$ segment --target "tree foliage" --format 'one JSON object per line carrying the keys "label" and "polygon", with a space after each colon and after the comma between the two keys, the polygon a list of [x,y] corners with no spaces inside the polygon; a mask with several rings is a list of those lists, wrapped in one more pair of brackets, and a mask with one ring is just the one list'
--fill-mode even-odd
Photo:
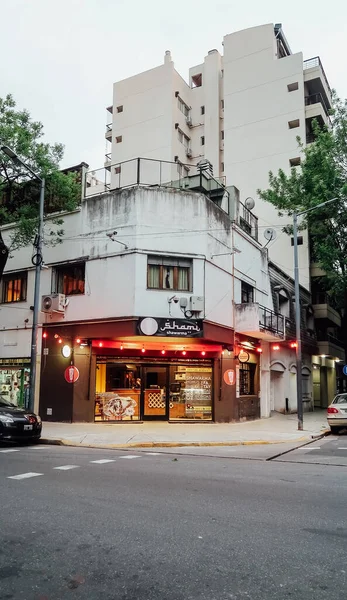
{"label": "tree foliage", "polygon": [[[321,127],[317,121],[313,122],[315,141],[305,147],[298,137],[298,143],[301,155],[301,166],[293,168],[288,176],[282,169],[275,175],[270,171],[269,178],[269,190],[258,190],[260,197],[277,207],[279,216],[309,209],[335,197],[334,201],[305,215],[301,224],[303,228],[308,227],[311,250],[311,258],[318,263],[326,274],[323,283],[327,291],[338,307],[347,309],[347,144],[347,101],[342,101],[333,93],[333,108],[331,116],[331,127]],[[292,233],[288,227],[285,232]]]}
{"label": "tree foliage", "polygon": [[[75,209],[80,200],[81,190],[80,184],[76,179],[76,175],[72,173],[65,174],[59,170],[59,164],[63,157],[64,149],[62,144],[56,143],[52,145],[43,141],[43,124],[33,120],[27,110],[17,110],[13,96],[9,95],[4,98],[0,98],[0,146],[9,146],[24,163],[28,165],[38,176],[46,178],[45,204],[45,214]],[[0,150],[0,227],[13,222],[16,226],[12,232],[9,247],[5,247],[0,228],[0,262],[6,263],[8,252],[28,244],[32,243],[37,227],[40,184],[38,180],[31,177],[23,167]],[[59,243],[64,230],[55,228],[52,236],[52,231],[45,232],[48,243]],[[57,217],[55,221],[56,225],[62,225],[62,219]],[[4,265],[0,266],[0,279]]]}

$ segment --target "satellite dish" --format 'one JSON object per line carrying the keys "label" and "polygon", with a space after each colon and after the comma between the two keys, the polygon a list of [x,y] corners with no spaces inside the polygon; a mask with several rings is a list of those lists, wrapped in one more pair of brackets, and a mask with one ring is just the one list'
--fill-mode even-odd
{"label": "satellite dish", "polygon": [[245,205],[248,210],[252,210],[254,208],[255,204],[255,202],[253,198],[249,197],[245,199]]}
{"label": "satellite dish", "polygon": [[264,232],[264,236],[267,241],[271,241],[275,239],[276,239],[276,235],[277,235],[276,231],[272,228],[266,228]]}

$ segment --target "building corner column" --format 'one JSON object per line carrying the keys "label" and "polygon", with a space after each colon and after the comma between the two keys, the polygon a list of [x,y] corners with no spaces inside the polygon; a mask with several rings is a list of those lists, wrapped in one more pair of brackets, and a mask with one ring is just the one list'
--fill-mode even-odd
{"label": "building corner column", "polygon": [[267,342],[262,342],[261,345],[262,352],[260,356],[260,414],[261,418],[267,418],[271,416],[271,397],[270,374],[270,344]]}

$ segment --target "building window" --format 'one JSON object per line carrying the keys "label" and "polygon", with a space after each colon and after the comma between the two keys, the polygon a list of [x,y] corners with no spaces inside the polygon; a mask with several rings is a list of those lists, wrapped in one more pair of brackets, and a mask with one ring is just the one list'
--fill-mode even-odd
{"label": "building window", "polygon": [[116,174],[120,174],[121,172],[121,166],[119,165],[118,167],[117,165],[114,169],[114,173]]}
{"label": "building window", "polygon": [[160,289],[180,291],[192,291],[192,261],[188,259],[174,259],[164,257],[150,256],[148,257],[147,280],[147,287],[150,289]]}
{"label": "building window", "polygon": [[2,295],[2,303],[8,303],[24,301],[26,300],[27,290],[27,272],[23,272],[19,273],[15,273],[6,275],[3,276]]}
{"label": "building window", "polygon": [[290,92],[298,90],[299,86],[298,82],[295,82],[287,85],[288,92]]}
{"label": "building window", "polygon": [[280,289],[278,293],[278,301],[279,313],[285,317],[290,319],[290,302],[289,295],[287,291],[283,289]]}
{"label": "building window", "polygon": [[294,119],[296,120],[289,121],[288,124],[289,129],[298,128],[300,125],[300,120],[298,119]]}
{"label": "building window", "polygon": [[253,303],[254,301],[254,288],[246,282],[242,281],[241,284],[241,302],[242,304],[249,303]]}
{"label": "building window", "polygon": [[205,106],[201,106],[201,115],[204,115],[205,113]]}
{"label": "building window", "polygon": [[118,105],[116,109],[117,113],[122,113],[123,111],[123,105]]}
{"label": "building window", "polygon": [[202,85],[202,73],[192,76],[191,81],[191,86],[192,88],[201,87]]}
{"label": "building window", "polygon": [[221,133],[221,140],[224,140],[224,130],[222,130]]}
{"label": "building window", "polygon": [[187,117],[189,116],[190,109],[182,99],[178,96],[177,98],[178,102],[178,107],[181,112]]}
{"label": "building window", "polygon": [[202,146],[205,145],[205,136],[201,136],[200,139],[200,143]]}
{"label": "building window", "polygon": [[122,135],[118,136],[117,135],[115,139],[116,143],[121,143],[122,141]]}
{"label": "building window", "polygon": [[224,162],[222,162],[221,165],[221,172],[224,172]]}
{"label": "building window", "polygon": [[296,157],[289,160],[290,167],[293,167],[300,166],[301,162],[301,161],[300,157]]}
{"label": "building window", "polygon": [[239,384],[240,396],[254,395],[255,391],[255,373],[256,365],[252,363],[240,363],[239,372]]}
{"label": "building window", "polygon": [[221,109],[224,109],[224,99],[222,99],[221,102]]}
{"label": "building window", "polygon": [[178,128],[177,130],[178,134],[178,138],[180,142],[184,145],[186,149],[188,149],[190,145],[190,139],[182,130]]}
{"label": "building window", "polygon": [[61,293],[67,295],[76,295],[85,293],[85,263],[79,263],[77,264],[67,264],[58,266],[54,269],[52,291],[54,293]]}

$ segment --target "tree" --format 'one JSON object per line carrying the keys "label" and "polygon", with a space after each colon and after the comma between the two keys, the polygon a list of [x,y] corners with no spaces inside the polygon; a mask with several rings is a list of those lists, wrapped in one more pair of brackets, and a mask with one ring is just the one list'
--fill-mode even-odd
{"label": "tree", "polygon": [[[310,241],[311,259],[318,263],[325,273],[321,283],[331,300],[340,311],[341,315],[347,315],[347,147],[347,101],[341,101],[333,92],[333,108],[331,116],[331,127],[321,127],[317,121],[313,122],[315,141],[305,147],[297,137],[302,157],[300,168],[292,168],[290,175],[286,175],[281,169],[276,176],[270,171],[269,178],[269,189],[258,192],[261,198],[273,204],[278,210],[279,216],[290,215],[294,212],[308,209],[333,198],[337,200],[306,215],[300,228],[308,228]],[[283,228],[288,234],[292,233],[291,228]]]}
{"label": "tree", "polygon": [[[7,95],[4,99],[0,98],[0,145],[8,146],[35,172],[41,177],[46,177],[45,213],[58,213],[64,210],[73,210],[78,205],[81,195],[81,187],[74,173],[62,173],[59,169],[59,164],[63,157],[64,149],[63,145],[58,143],[51,145],[42,141],[43,133],[43,125],[31,119],[29,112],[25,110],[17,110],[15,101],[11,95]],[[37,229],[39,198],[39,181],[31,177],[24,168],[0,151],[0,281],[8,258],[9,253],[21,247],[32,243]],[[53,221],[57,227],[51,228],[48,233],[45,229],[46,238],[43,242],[54,244],[62,241],[63,230],[58,228],[64,221],[58,216]],[[11,234],[10,243],[6,247],[1,232],[1,226],[6,225],[14,222],[14,228]]]}

